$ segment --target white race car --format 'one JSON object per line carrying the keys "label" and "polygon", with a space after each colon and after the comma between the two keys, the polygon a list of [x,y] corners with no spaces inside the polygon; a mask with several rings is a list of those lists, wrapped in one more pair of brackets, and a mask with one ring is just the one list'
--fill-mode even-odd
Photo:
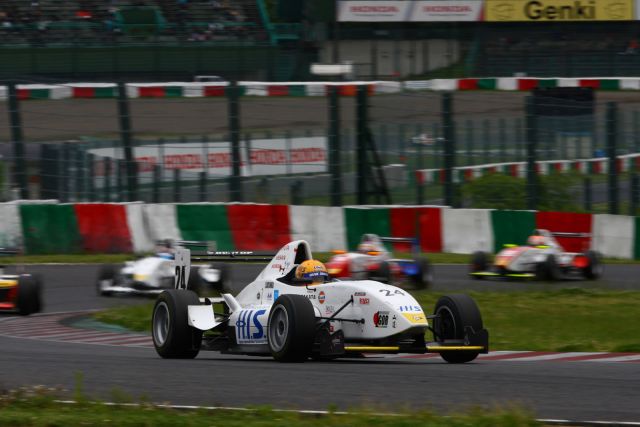
{"label": "white race car", "polygon": [[[176,289],[163,291],[157,298],[152,315],[152,336],[156,351],[162,358],[194,358],[201,349],[219,351],[225,353],[270,356],[281,362],[305,361],[308,357],[326,359],[367,352],[416,353],[438,352],[446,362],[462,363],[474,360],[478,354],[488,352],[488,332],[484,329],[480,312],[474,301],[466,295],[443,296],[437,301],[433,315],[428,316],[408,292],[397,287],[370,280],[348,281],[335,280],[315,285],[295,280],[295,271],[299,264],[313,257],[307,241],[298,240],[285,245],[269,262],[259,275],[236,296],[226,293],[219,298],[200,298],[186,287],[190,269],[190,250],[176,248]],[[251,259],[251,253],[227,253],[239,260]],[[429,330],[435,338],[429,342],[424,337]],[[221,303],[222,309],[214,310]]]}
{"label": "white race car", "polygon": [[[174,253],[175,249],[170,246],[150,256],[133,261],[128,261],[120,268],[114,265],[104,265],[99,272],[96,286],[98,295],[107,296],[118,294],[156,295],[167,289],[172,289],[174,285],[176,267],[174,259]],[[188,279],[190,289],[200,293],[210,290],[223,291],[229,279],[229,265],[218,263],[194,267]]]}
{"label": "white race car", "polygon": [[476,279],[492,278],[525,279],[530,279],[552,281],[565,278],[581,278],[592,280],[599,279],[603,272],[603,266],[600,253],[588,249],[584,252],[567,252],[558,242],[554,236],[576,238],[589,237],[583,233],[551,232],[544,229],[536,229],[528,238],[527,245],[521,246],[510,244],[497,253],[492,263],[490,263],[490,255],[484,252],[475,252],[472,256],[469,274]]}

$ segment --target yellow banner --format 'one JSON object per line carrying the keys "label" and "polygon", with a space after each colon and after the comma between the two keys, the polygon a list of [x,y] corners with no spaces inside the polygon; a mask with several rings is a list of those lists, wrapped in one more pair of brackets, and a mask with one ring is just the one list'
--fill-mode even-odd
{"label": "yellow banner", "polygon": [[529,22],[572,21],[609,21],[634,20],[633,0],[510,0],[485,0],[485,21],[502,22],[525,21]]}

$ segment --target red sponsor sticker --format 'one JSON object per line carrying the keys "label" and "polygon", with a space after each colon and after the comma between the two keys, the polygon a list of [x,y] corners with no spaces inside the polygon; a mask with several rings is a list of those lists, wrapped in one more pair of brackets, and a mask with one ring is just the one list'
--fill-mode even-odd
{"label": "red sponsor sticker", "polygon": [[325,295],[324,291],[322,291],[319,293],[318,300],[320,304],[323,304],[325,301]]}
{"label": "red sponsor sticker", "polygon": [[359,298],[359,304],[364,305],[368,305],[370,303],[370,299],[368,298]]}

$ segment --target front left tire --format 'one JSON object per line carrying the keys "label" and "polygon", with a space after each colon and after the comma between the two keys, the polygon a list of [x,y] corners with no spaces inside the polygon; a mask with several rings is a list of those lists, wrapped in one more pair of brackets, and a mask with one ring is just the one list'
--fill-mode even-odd
{"label": "front left tire", "polygon": [[40,311],[41,307],[41,288],[35,277],[28,275],[21,275],[18,279],[17,291],[16,306],[19,314],[25,316]]}

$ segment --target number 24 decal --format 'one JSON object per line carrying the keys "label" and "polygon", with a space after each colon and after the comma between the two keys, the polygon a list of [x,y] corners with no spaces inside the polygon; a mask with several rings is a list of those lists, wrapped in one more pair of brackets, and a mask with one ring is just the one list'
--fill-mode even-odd
{"label": "number 24 decal", "polygon": [[385,293],[385,296],[388,297],[396,295],[400,295],[404,296],[406,294],[400,290],[397,289],[393,291],[386,289],[380,289],[379,292]]}

